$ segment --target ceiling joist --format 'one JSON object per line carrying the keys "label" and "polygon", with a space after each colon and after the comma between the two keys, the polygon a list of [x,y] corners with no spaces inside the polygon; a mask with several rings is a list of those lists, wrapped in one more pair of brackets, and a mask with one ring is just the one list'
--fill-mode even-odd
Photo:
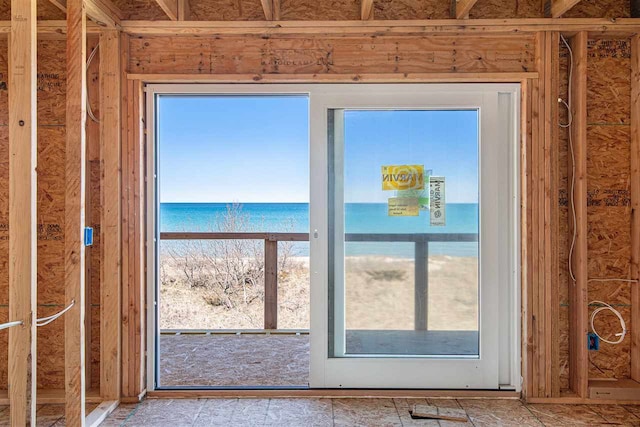
{"label": "ceiling joist", "polygon": [[478,0],[455,0],[455,19],[468,19],[470,11],[477,1]]}
{"label": "ceiling joist", "polygon": [[581,0],[548,0],[545,4],[545,16],[556,18],[560,17],[566,12],[573,7],[578,4]]}
{"label": "ceiling joist", "polygon": [[373,0],[361,0],[361,20],[372,20],[374,17]]}
{"label": "ceiling joist", "polygon": [[[95,22],[100,25],[110,27],[117,27],[124,18],[123,12],[110,0],[84,0],[86,15]],[[66,0],[49,0],[51,4],[52,4],[66,14],[67,10]]]}

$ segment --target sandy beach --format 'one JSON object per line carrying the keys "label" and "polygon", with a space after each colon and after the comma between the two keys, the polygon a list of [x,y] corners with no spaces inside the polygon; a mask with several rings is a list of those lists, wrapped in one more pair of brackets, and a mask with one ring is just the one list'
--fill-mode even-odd
{"label": "sandy beach", "polygon": [[[347,329],[402,330],[412,330],[414,326],[414,261],[409,259],[374,256],[347,257],[345,266]],[[231,307],[220,303],[219,299],[205,286],[191,287],[183,270],[177,266],[173,258],[161,256],[160,329],[261,329],[263,325],[263,283],[248,283],[244,294],[255,293],[255,297],[247,302],[242,301]],[[478,330],[477,257],[431,256],[429,260],[429,295],[428,322],[430,330]],[[307,257],[295,257],[290,260],[287,268],[279,272],[278,284],[279,294],[278,328],[283,329],[309,329],[309,274]]]}

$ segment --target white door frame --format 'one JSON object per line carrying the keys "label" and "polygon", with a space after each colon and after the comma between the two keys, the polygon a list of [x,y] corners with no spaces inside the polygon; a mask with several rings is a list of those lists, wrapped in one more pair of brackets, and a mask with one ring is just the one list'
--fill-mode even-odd
{"label": "white door frame", "polygon": [[[355,387],[400,388],[480,388],[492,378],[498,388],[520,391],[521,384],[520,366],[520,277],[519,146],[520,84],[151,84],[146,86],[147,166],[147,391],[156,390],[156,344],[159,337],[156,291],[157,264],[156,259],[157,230],[156,225],[158,210],[156,194],[156,116],[155,99],[158,94],[257,95],[308,95],[310,108],[310,184],[311,188],[310,213],[311,332],[311,363],[310,386],[316,388]],[[412,106],[422,108],[450,108],[471,106],[469,98],[490,97],[495,112],[506,119],[501,127],[497,120],[490,127],[482,126],[481,140],[486,141],[493,139],[506,141],[506,152],[502,152],[500,161],[508,168],[509,179],[500,186],[500,197],[494,200],[503,210],[508,211],[508,232],[493,250],[499,251],[506,264],[493,273],[499,277],[500,287],[491,298],[496,303],[501,302],[499,313],[485,303],[487,295],[482,296],[481,323],[493,320],[498,329],[489,342],[481,346],[481,353],[487,345],[494,346],[499,354],[498,361],[483,374],[479,374],[462,385],[452,386],[457,371],[446,367],[454,361],[434,358],[406,358],[400,359],[410,374],[407,378],[416,378],[415,371],[423,370],[425,361],[434,367],[443,381],[436,381],[432,375],[426,383],[423,378],[399,383],[399,373],[378,375],[376,381],[369,384],[343,383],[353,369],[365,369],[381,361],[377,358],[329,359],[327,354],[328,314],[328,234],[327,115],[327,108],[340,108],[377,107],[368,101],[363,104],[353,103],[354,98],[364,92],[378,97],[378,108],[400,108]],[[425,103],[425,96],[439,99],[439,103]],[[455,362],[477,363],[479,359],[467,360],[456,359]],[[385,359],[386,364],[395,359]]]}

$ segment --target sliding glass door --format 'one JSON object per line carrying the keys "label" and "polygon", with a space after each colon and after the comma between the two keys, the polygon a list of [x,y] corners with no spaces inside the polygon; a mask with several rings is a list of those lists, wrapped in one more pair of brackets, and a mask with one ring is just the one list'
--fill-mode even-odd
{"label": "sliding glass door", "polygon": [[316,123],[315,185],[312,190],[312,229],[324,230],[316,240],[316,262],[312,266],[317,296],[324,304],[311,314],[313,331],[311,385],[321,387],[408,388],[469,388],[496,389],[513,381],[500,382],[500,365],[511,363],[512,348],[501,353],[500,329],[514,325],[500,325],[500,296],[516,284],[509,250],[500,250],[503,244],[515,249],[513,193],[516,187],[511,168],[515,157],[512,106],[516,96],[512,91],[501,101],[500,92],[490,87],[432,86],[382,86],[359,88],[347,93],[327,93],[312,102],[312,130]]}
{"label": "sliding glass door", "polygon": [[[147,85],[148,161],[148,346],[148,388],[287,388],[520,389],[519,198],[519,152],[518,135],[520,86],[516,84],[176,85]],[[197,179],[186,180],[187,173],[212,176],[212,171],[225,173],[218,179],[206,179],[206,195],[221,194],[224,213],[231,209],[234,228],[167,229],[174,205],[160,206],[160,164],[175,177],[163,172],[163,185],[185,181],[185,191],[175,193],[181,198],[196,187]],[[252,357],[251,370],[269,381],[251,381],[244,371],[230,382],[208,381],[166,383],[177,371],[158,362],[169,341],[185,355],[195,347],[176,345],[194,340],[184,336],[185,328],[203,343],[200,360],[191,371],[232,373]],[[185,134],[197,128],[186,120],[171,136],[159,121],[184,115],[180,108],[169,111],[167,102],[195,103],[194,111],[207,119],[197,124],[208,129],[186,145]],[[302,212],[299,229],[260,228],[252,223],[235,221],[249,211],[252,221],[266,217],[285,222],[294,208]],[[266,363],[288,375],[292,367],[283,354],[311,367],[296,377],[303,380],[273,382],[274,375],[266,375]],[[199,282],[186,286],[168,276],[173,271],[192,280],[192,269],[162,267],[163,255],[166,265],[195,261],[207,268],[197,270]],[[230,275],[218,268],[230,258],[233,265],[249,265],[250,276],[245,275],[228,286],[219,286]],[[271,347],[283,357],[262,356],[256,344],[237,346],[245,342],[278,343],[298,342],[295,355],[280,343]],[[284,268],[280,242],[304,252],[286,259],[300,265],[301,277]],[[234,323],[214,324],[212,315],[203,316],[194,327],[191,313],[198,304]],[[170,162],[180,163],[186,155],[207,165],[178,174]],[[216,359],[222,347],[220,343],[232,343],[243,358],[230,356],[223,363]],[[177,295],[176,288],[198,303],[161,305]],[[160,319],[169,310],[185,325],[175,330]],[[286,194],[305,194],[308,188],[309,204],[293,205]],[[252,250],[233,252],[231,258],[219,255],[220,250],[240,247]],[[195,244],[199,251],[195,258],[181,248]],[[277,211],[264,204],[268,196],[279,202]],[[308,156],[286,161],[307,146]],[[236,199],[246,203],[241,213],[234,207]],[[284,108],[295,103],[297,116]],[[170,141],[176,143],[172,152],[166,149]],[[295,144],[286,145],[294,134]],[[299,315],[300,307],[311,310]],[[241,238],[251,243],[233,243]]]}

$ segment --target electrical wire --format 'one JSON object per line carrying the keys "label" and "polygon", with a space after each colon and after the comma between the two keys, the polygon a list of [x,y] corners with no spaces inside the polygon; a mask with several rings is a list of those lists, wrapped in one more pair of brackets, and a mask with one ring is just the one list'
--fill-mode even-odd
{"label": "electrical wire", "polygon": [[[571,261],[575,247],[577,237],[576,214],[574,194],[575,184],[575,170],[576,166],[574,148],[571,129],[573,122],[573,115],[571,107],[572,103],[572,87],[571,83],[573,75],[574,61],[572,48],[564,36],[560,35],[561,40],[566,47],[569,53],[569,64],[568,77],[569,81],[568,88],[568,102],[558,97],[558,102],[563,104],[567,108],[568,118],[567,123],[560,122],[559,125],[562,128],[569,129],[568,135],[569,147],[572,163],[572,170],[569,197],[572,216],[573,220],[572,225],[572,238],[569,253],[569,257],[568,268],[571,279],[575,284],[576,280],[573,270],[573,266]],[[616,281],[630,283],[638,283],[638,280],[621,278],[594,278],[586,280],[589,282],[612,282]]]}
{"label": "electrical wire", "polygon": [[[99,121],[94,114],[90,104],[88,85],[88,79],[86,82],[87,87],[86,88],[87,93],[86,100],[86,105],[87,113],[91,120],[99,124]],[[99,47],[99,42],[92,51],[87,59],[86,70],[88,71],[91,63],[97,52]]]}
{"label": "electrical wire", "polygon": [[568,101],[566,102],[560,98],[559,101],[564,104],[567,109],[568,115],[568,119],[567,124],[559,123],[560,127],[569,129],[568,135],[570,152],[572,163],[572,170],[569,197],[573,221],[572,239],[569,252],[569,258],[568,267],[570,276],[574,284],[576,281],[571,260],[575,246],[577,235],[575,202],[574,198],[575,178],[575,157],[572,136],[571,127],[573,123],[573,114],[571,109],[572,101],[572,86],[571,84],[573,73],[574,62],[573,57],[573,52],[569,44],[563,35],[561,33],[560,37],[562,41],[567,48],[569,53],[569,66],[568,77],[569,81],[568,88]]}
{"label": "electrical wire", "polygon": [[[626,335],[627,331],[626,324],[620,312],[615,309],[610,305],[601,301],[595,300],[590,302],[590,304],[601,304],[601,306],[595,309],[592,313],[590,317],[590,324],[592,332],[602,341],[614,345],[620,344],[624,339]],[[615,341],[608,340],[600,336],[596,330],[594,324],[594,320],[597,314],[606,310],[610,311],[618,317],[622,330],[622,332],[614,335],[619,338]]]}
{"label": "electrical wire", "polygon": [[71,300],[73,301],[63,310],[51,316],[46,317],[37,319],[36,322],[36,326],[39,327],[47,325],[54,321],[63,315],[71,309],[75,304],[75,300]]}

